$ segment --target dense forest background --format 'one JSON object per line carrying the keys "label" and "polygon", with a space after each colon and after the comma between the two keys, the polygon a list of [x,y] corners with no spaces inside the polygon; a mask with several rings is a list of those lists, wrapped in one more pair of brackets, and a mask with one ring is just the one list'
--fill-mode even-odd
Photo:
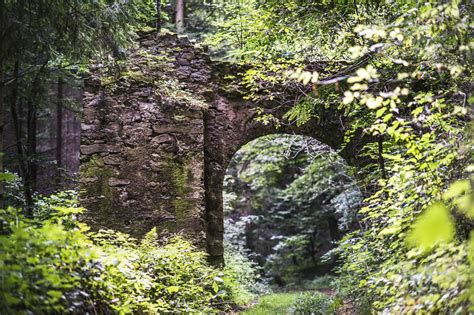
{"label": "dense forest background", "polygon": [[[472,68],[473,46],[472,1],[450,0],[435,1],[255,0],[220,1],[153,0],[0,0],[0,312],[7,314],[96,313],[159,313],[172,312],[273,314],[278,312],[302,314],[468,314],[474,311],[474,210],[472,150]],[[326,111],[337,111],[344,119],[344,145],[336,152],[319,141],[317,135],[306,136],[277,134],[257,139],[242,146],[228,166],[224,183],[225,229],[225,266],[210,265],[196,241],[182,233],[164,235],[154,228],[141,240],[113,230],[91,230],[83,221],[85,211],[78,196],[80,154],[79,149],[84,81],[95,68],[104,69],[104,80],[123,77],[130,51],[138,49],[138,39],[154,32],[188,38],[222,65],[239,64],[244,70],[235,78],[256,111],[254,122],[284,128],[321,120]],[[292,86],[300,91],[283,117],[276,117],[263,103],[280,97],[280,91]],[[341,158],[357,139],[358,165]],[[178,91],[178,85],[165,88]]]}

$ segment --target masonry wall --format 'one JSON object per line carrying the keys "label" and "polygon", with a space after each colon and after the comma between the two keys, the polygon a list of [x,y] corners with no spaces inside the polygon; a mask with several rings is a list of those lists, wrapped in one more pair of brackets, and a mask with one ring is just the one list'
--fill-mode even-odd
{"label": "masonry wall", "polygon": [[[245,100],[239,76],[246,67],[211,61],[206,53],[206,49],[190,43],[188,39],[169,34],[149,34],[140,39],[140,47],[132,51],[126,63],[114,68],[108,68],[99,65],[91,69],[91,75],[85,82],[81,145],[81,201],[88,211],[84,218],[94,228],[111,228],[139,237],[156,227],[161,236],[171,232],[182,232],[206,249],[212,262],[219,264],[223,259],[223,181],[227,166],[233,155],[243,144],[260,136],[275,133],[291,133],[312,136],[336,149],[343,141],[343,119],[336,110],[326,110],[316,119],[299,128],[290,124],[281,127],[271,124],[264,125],[254,120],[257,106]],[[290,89],[276,86],[278,99],[258,105],[280,118],[292,105],[295,98],[291,93],[300,93],[301,87]]]}
{"label": "masonry wall", "polygon": [[177,37],[163,35],[160,40],[153,36],[142,38],[141,45],[147,49],[134,51],[129,62],[119,75],[112,75],[109,79],[99,67],[86,82],[81,147],[81,199],[89,211],[86,218],[94,228],[111,228],[139,237],[155,227],[160,233],[173,232],[183,232],[205,243],[203,174],[204,168],[204,134],[203,113],[205,105],[200,96],[178,80],[186,79],[190,85],[206,80],[208,73],[189,42],[185,40],[180,41]]}

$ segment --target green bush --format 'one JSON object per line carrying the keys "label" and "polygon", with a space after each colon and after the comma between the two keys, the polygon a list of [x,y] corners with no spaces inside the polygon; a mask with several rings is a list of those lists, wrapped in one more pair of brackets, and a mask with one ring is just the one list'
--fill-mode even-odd
{"label": "green bush", "polygon": [[158,243],[157,232],[153,230],[140,242],[127,235],[109,230],[90,233],[87,226],[77,221],[76,216],[84,209],[78,208],[74,194],[69,192],[38,200],[34,219],[27,219],[18,210],[11,208],[0,210],[0,216],[5,227],[0,238],[0,314],[97,313],[165,313],[169,312],[188,313],[202,312],[209,313],[220,311],[231,305],[238,293],[233,291],[240,286],[239,271],[228,267],[224,271],[210,267],[206,262],[206,254],[196,249],[192,244],[180,237],[171,238],[164,246]]}
{"label": "green bush", "polygon": [[322,315],[335,314],[336,309],[336,305],[335,300],[326,295],[319,292],[304,292],[298,297],[291,307],[290,310],[292,314],[305,315]]}
{"label": "green bush", "polygon": [[227,283],[231,286],[232,298],[238,305],[245,305],[252,301],[256,296],[270,293],[271,289],[264,279],[262,279],[260,274],[261,268],[244,253],[241,252],[229,244],[225,244],[225,263],[226,261],[225,271]]}
{"label": "green bush", "polygon": [[0,212],[1,218],[8,220],[9,234],[0,236],[0,310],[1,314],[25,313],[30,310],[39,313],[89,311],[96,306],[89,301],[91,294],[91,284],[101,271],[89,241],[80,228],[68,229],[61,223],[55,223],[50,220],[46,221],[41,224],[32,220],[27,220],[13,208],[9,208]]}

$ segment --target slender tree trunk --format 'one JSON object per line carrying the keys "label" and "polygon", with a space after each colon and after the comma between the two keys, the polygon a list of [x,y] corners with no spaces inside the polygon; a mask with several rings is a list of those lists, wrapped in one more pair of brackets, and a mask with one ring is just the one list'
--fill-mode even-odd
{"label": "slender tree trunk", "polygon": [[[4,82],[5,64],[4,59],[5,55],[4,51],[5,47],[4,46],[3,41],[0,40],[0,173],[4,172],[4,160],[3,156],[4,152],[4,131],[5,121],[4,117],[5,113],[4,106],[4,99],[5,89]],[[0,0],[0,31],[1,29],[0,35],[3,39],[4,21],[5,21],[4,14],[4,0]],[[4,186],[2,181],[0,181],[0,208],[3,208],[4,204]]]}
{"label": "slender tree trunk", "polygon": [[63,117],[64,95],[64,80],[60,77],[57,84],[57,97],[56,120],[56,157],[57,167],[56,184],[57,188],[60,188],[62,183],[62,153],[63,145],[62,147],[63,137]]}
{"label": "slender tree trunk", "polygon": [[[0,57],[0,173],[4,172],[4,160],[3,156],[4,152],[4,143],[3,139],[5,119],[4,118],[4,81],[4,65],[3,58]],[[4,186],[2,181],[0,181],[0,208],[3,208],[4,202],[3,204],[4,198]],[[0,0],[0,7],[2,4]],[[0,51],[2,48],[0,46]],[[0,17],[1,19],[1,14]],[[1,57],[1,52],[0,55]]]}
{"label": "slender tree trunk", "polygon": [[177,32],[181,34],[182,33],[184,32],[185,22],[184,24],[185,10],[185,4],[184,0],[177,0],[176,5],[176,26]]}
{"label": "slender tree trunk", "polygon": [[[20,101],[20,109],[18,112],[17,108],[19,96],[19,84],[18,80],[19,70],[19,63],[17,60],[14,65],[13,75],[14,77],[14,81],[12,85],[10,99],[10,112],[14,131],[18,157],[17,159],[19,164],[19,173],[23,181],[23,190],[25,197],[25,201],[26,205],[25,214],[28,214],[28,208],[31,203],[31,193],[29,189],[28,181],[29,177],[28,172],[28,162],[27,155],[24,148],[23,144],[22,127],[22,123],[20,117],[22,114],[22,107]],[[20,112],[20,115],[17,113]]]}
{"label": "slender tree trunk", "polygon": [[37,191],[37,172],[38,168],[37,163],[38,159],[37,154],[37,123],[38,117],[37,106],[38,100],[37,100],[40,82],[40,74],[37,74],[32,83],[32,92],[27,103],[27,152],[26,156],[27,160],[27,168],[25,182],[26,215],[31,218],[33,214],[33,193]]}
{"label": "slender tree trunk", "polygon": [[10,113],[12,118],[12,122],[14,131],[18,157],[20,176],[24,178],[26,171],[25,156],[22,141],[21,127],[22,128],[17,109],[18,95],[19,84],[18,81],[19,67],[19,63],[15,61],[13,73],[14,79],[11,90],[10,101]]}
{"label": "slender tree trunk", "polygon": [[311,259],[315,267],[316,265],[317,267],[317,261],[315,255],[316,252],[315,247],[315,243],[312,235],[310,238],[310,245],[309,243]]}
{"label": "slender tree trunk", "polygon": [[156,0],[156,28],[157,32],[160,32],[161,30],[162,25],[161,12],[162,7],[161,0]]}
{"label": "slender tree trunk", "polygon": [[27,96],[26,117],[26,153],[23,154],[26,168],[23,179],[24,181],[24,188],[26,205],[25,210],[25,214],[28,218],[33,216],[33,208],[34,204],[33,199],[33,195],[37,190],[37,177],[38,167],[37,144],[37,133],[38,111],[40,101],[39,97],[41,93],[41,81],[43,78],[44,70],[50,60],[47,58],[37,71],[31,83],[31,89]]}

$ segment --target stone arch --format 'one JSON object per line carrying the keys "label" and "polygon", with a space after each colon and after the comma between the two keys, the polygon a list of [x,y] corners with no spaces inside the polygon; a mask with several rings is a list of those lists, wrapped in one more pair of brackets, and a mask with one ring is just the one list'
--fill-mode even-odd
{"label": "stone arch", "polygon": [[[223,243],[224,225],[223,200],[223,181],[229,163],[235,153],[246,143],[263,136],[273,134],[288,134],[308,136],[317,140],[327,145],[335,151],[339,151],[344,139],[339,113],[335,111],[326,111],[324,116],[317,121],[311,121],[302,126],[277,126],[273,124],[267,125],[254,121],[255,111],[255,106],[238,98],[228,98],[219,94],[212,102],[204,117],[205,124],[204,175],[206,223],[206,236],[207,250],[212,264],[222,264],[224,249]],[[284,107],[274,113],[275,117],[279,118],[289,109]],[[353,156],[347,155],[340,155],[348,162],[355,160]],[[270,109],[272,104],[267,104]]]}
{"label": "stone arch", "polygon": [[[223,180],[227,166],[234,153],[244,144],[258,137],[274,133],[287,133],[311,136],[334,149],[351,165],[361,164],[357,152],[367,140],[359,137],[340,151],[346,126],[344,115],[335,109],[322,109],[318,118],[302,126],[286,125],[278,128],[272,124],[265,125],[255,121],[257,106],[244,98],[245,92],[235,79],[245,70],[245,66],[211,61],[204,48],[197,47],[185,38],[170,34],[149,33],[140,38],[140,47],[130,52],[129,60],[120,74],[112,78],[100,66],[92,69],[90,77],[85,80],[81,134],[80,199],[88,211],[84,218],[94,229],[111,228],[140,238],[155,226],[159,232],[182,232],[194,239],[197,245],[208,250],[211,262],[221,263],[223,258],[223,227],[222,198]],[[301,94],[301,86],[284,87],[275,86],[279,99],[258,103],[259,107],[279,118],[294,104],[294,99]]]}
{"label": "stone arch", "polygon": [[[355,222],[355,210],[360,206],[361,194],[355,178],[349,170],[346,161],[326,145],[312,137],[285,133],[274,133],[269,135],[258,137],[244,144],[233,156],[226,170],[224,185],[224,245],[236,249],[248,250],[255,261],[263,267],[266,263],[265,257],[278,253],[274,246],[278,248],[285,243],[273,238],[275,235],[289,237],[297,235],[296,230],[300,231],[302,222],[309,222],[304,230],[309,244],[306,248],[305,255],[310,252],[312,261],[318,261],[318,267],[308,268],[311,273],[324,274],[337,265],[336,256],[321,262],[319,259],[333,249],[335,245]],[[315,187],[307,187],[309,191],[287,194],[296,187],[301,187],[302,180],[313,183]],[[326,178],[329,173],[332,178],[330,187],[325,184],[319,186],[321,179]],[[304,256],[300,254],[293,257],[293,263],[301,262]],[[301,216],[307,219],[310,215],[314,220],[299,222]],[[263,155],[261,149],[265,150],[268,146],[272,148]],[[267,163],[273,166],[266,170]],[[253,193],[258,190],[256,199]],[[279,275],[275,274],[276,278],[282,280]],[[308,233],[309,227],[313,232]],[[262,181],[267,183],[262,186]],[[292,211],[293,215],[287,216]],[[275,220],[274,215],[279,216]],[[248,181],[249,176],[253,179]]]}

